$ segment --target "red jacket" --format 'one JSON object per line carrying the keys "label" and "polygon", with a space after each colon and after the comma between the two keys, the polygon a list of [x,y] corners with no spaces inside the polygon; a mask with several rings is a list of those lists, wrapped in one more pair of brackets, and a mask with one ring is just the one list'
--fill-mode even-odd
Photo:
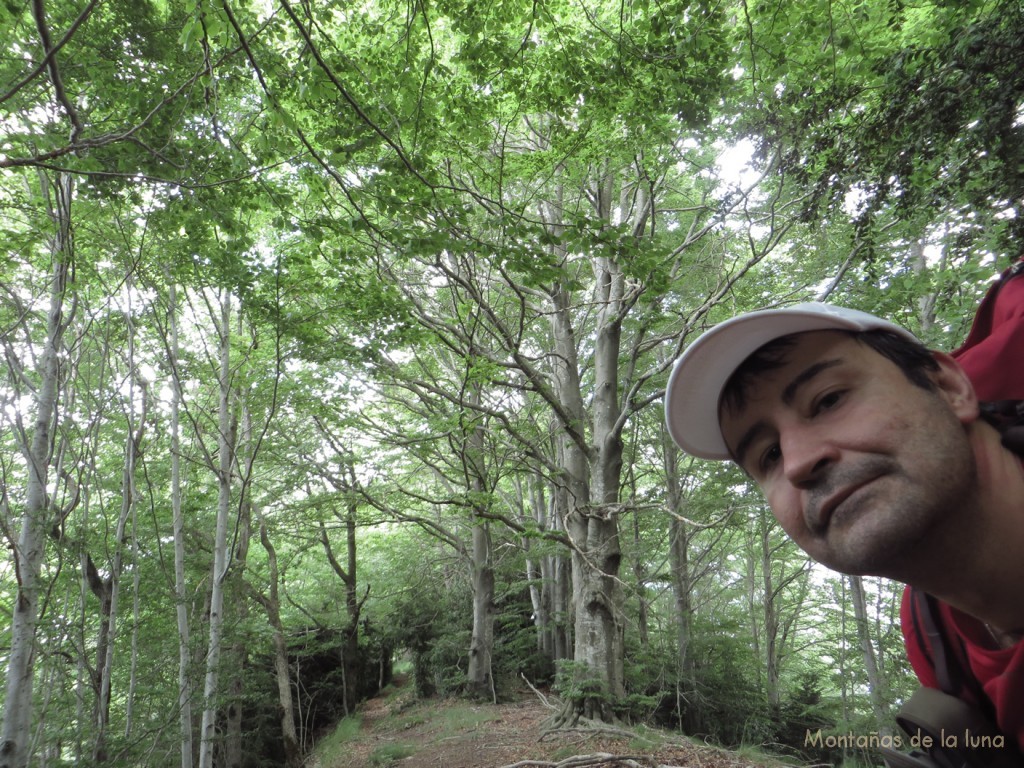
{"label": "red jacket", "polygon": [[[937,600],[939,615],[950,642],[959,644],[965,655],[967,668],[981,687],[994,709],[996,723],[1000,731],[1009,738],[1015,736],[1019,747],[1024,754],[1024,640],[1007,649],[998,648],[983,623]],[[904,593],[901,611],[901,622],[908,658],[921,684],[926,687],[941,688],[931,663],[924,650],[912,614],[909,587]]]}

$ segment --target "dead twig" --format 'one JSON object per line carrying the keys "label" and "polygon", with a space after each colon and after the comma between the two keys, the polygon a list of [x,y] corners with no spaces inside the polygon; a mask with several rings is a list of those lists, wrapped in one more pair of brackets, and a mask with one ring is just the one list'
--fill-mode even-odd
{"label": "dead twig", "polygon": [[526,674],[521,673],[521,677],[527,685],[540,700],[544,707],[553,710],[559,708],[555,705],[550,703],[547,697],[531,683],[525,675]]}
{"label": "dead twig", "polygon": [[677,766],[658,765],[652,758],[643,756],[623,756],[606,753],[597,753],[593,754],[572,756],[559,761],[525,760],[501,767],[504,768],[582,768],[601,765],[620,766],[627,768],[681,768]]}

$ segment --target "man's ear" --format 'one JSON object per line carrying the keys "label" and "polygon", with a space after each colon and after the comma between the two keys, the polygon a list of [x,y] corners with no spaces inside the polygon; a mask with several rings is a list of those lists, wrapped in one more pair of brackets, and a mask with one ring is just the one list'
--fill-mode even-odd
{"label": "man's ear", "polygon": [[939,393],[949,404],[959,419],[966,424],[977,420],[980,414],[978,399],[972,383],[963,368],[948,354],[936,351],[932,353],[935,360],[939,367],[937,372],[932,373],[932,377],[936,384]]}

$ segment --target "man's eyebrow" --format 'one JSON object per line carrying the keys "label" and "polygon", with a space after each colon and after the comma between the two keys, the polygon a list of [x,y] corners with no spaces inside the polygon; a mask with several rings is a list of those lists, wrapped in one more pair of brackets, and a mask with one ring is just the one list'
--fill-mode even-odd
{"label": "man's eyebrow", "polygon": [[[843,360],[836,358],[815,363],[798,373],[787,385],[782,391],[781,400],[787,406],[791,405],[801,387],[812,380],[823,371],[842,364]],[[732,453],[735,463],[742,468],[745,456],[752,442],[769,429],[768,422],[762,419],[757,421],[746,430]]]}
{"label": "man's eyebrow", "polygon": [[795,376],[783,390],[781,396],[782,402],[787,406],[792,404],[800,387],[806,384],[823,371],[836,366],[840,365],[844,362],[838,358],[818,362],[808,367]]}
{"label": "man's eyebrow", "polygon": [[766,420],[759,420],[748,428],[738,443],[736,448],[733,452],[733,458],[736,464],[745,471],[744,464],[744,457],[752,442],[763,432],[769,430]]}

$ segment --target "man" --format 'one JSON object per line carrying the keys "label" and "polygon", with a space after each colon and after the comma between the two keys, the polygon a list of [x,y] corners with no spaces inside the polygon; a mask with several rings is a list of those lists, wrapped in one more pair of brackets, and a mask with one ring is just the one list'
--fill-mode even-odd
{"label": "man", "polygon": [[[1024,751],[1024,476],[1021,457],[1003,445],[1000,432],[980,417],[979,402],[969,377],[950,355],[926,350],[911,333],[897,325],[859,311],[814,303],[741,315],[711,329],[689,346],[672,371],[665,397],[668,432],[682,449],[700,458],[733,460],[758,484],[781,527],[814,559],[842,573],[891,577],[936,598],[944,630],[962,644],[969,675],[981,687],[977,702]],[[902,624],[911,662],[925,687],[938,687],[936,670],[905,600]]]}

